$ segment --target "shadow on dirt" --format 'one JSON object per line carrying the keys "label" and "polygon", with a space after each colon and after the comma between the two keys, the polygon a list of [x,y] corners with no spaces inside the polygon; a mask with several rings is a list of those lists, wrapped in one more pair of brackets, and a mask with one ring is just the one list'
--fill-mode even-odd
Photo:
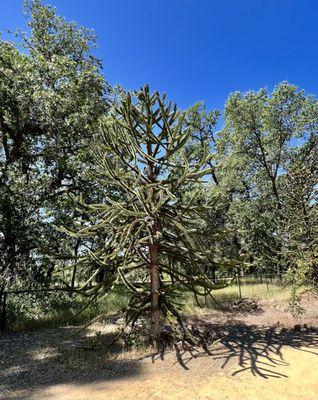
{"label": "shadow on dirt", "polygon": [[110,381],[123,379],[140,374],[140,363],[133,360],[123,360],[118,358],[123,349],[120,345],[112,345],[111,350],[106,346],[114,339],[115,333],[99,333],[91,337],[87,337],[84,332],[78,333],[79,328],[59,328],[61,329],[48,330],[37,333],[13,334],[0,335],[0,392],[9,392],[13,390],[36,389],[50,385],[70,383],[75,384],[93,383],[100,381]]}
{"label": "shadow on dirt", "polygon": [[179,364],[185,369],[189,369],[191,362],[200,357],[210,357],[221,362],[221,368],[225,368],[230,362],[233,365],[237,364],[239,368],[232,375],[237,375],[245,371],[250,371],[254,376],[258,376],[264,378],[287,378],[288,376],[274,370],[276,367],[282,365],[288,366],[288,363],[284,360],[283,349],[286,346],[302,351],[309,352],[318,356],[318,329],[296,325],[295,328],[290,329],[278,327],[259,327],[246,325],[237,321],[234,321],[222,326],[217,324],[208,324],[204,323],[204,335],[209,335],[214,337],[215,344],[211,346],[203,344],[202,348],[196,348],[181,350],[176,348],[176,354]]}
{"label": "shadow on dirt", "polygon": [[[58,384],[81,384],[117,380],[142,375],[142,358],[136,359],[121,359],[122,346],[113,344],[111,351],[107,350],[107,345],[113,338],[114,334],[102,333],[89,338],[83,333],[74,335],[78,328],[62,328],[36,333],[0,336],[0,392],[9,393],[14,390],[37,389]],[[263,327],[247,325],[237,320],[229,321],[224,324],[197,320],[192,322],[193,330],[199,332],[201,336],[209,338],[208,342],[201,347],[191,348],[184,348],[175,346],[177,360],[184,369],[191,369],[191,363],[201,357],[209,357],[217,367],[225,368],[229,364],[239,366],[233,376],[249,370],[253,375],[265,378],[287,378],[287,376],[275,370],[279,366],[289,364],[284,360],[283,351],[285,346],[318,355],[318,330],[304,326],[296,326],[292,328],[276,327]],[[159,358],[153,354],[153,360]]]}

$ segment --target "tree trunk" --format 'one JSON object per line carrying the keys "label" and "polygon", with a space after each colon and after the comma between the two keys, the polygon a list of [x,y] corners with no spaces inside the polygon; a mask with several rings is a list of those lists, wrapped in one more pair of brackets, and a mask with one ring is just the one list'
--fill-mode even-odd
{"label": "tree trunk", "polygon": [[[149,245],[150,259],[150,272],[151,294],[151,309],[153,329],[153,334],[156,341],[157,347],[159,352],[161,349],[161,345],[160,322],[160,307],[159,303],[160,285],[159,273],[158,262],[158,247],[156,241],[154,241]],[[152,231],[154,238],[155,236],[157,228],[154,225]]]}
{"label": "tree trunk", "polygon": [[216,269],[213,265],[212,270],[212,280],[213,284],[216,284]]}
{"label": "tree trunk", "polygon": [[[71,282],[71,289],[74,290],[75,286],[75,282],[77,270],[76,264],[73,268],[73,270]],[[80,244],[80,239],[77,239],[76,244],[75,242],[74,253],[75,258],[76,256],[76,260],[77,262],[78,251]],[[74,295],[72,294],[74,293],[70,292],[70,296]]]}
{"label": "tree trunk", "polygon": [[[157,228],[155,220],[152,224],[151,229],[152,236],[151,241],[149,244],[150,268],[151,299],[151,308],[152,324],[153,328],[152,332],[156,342],[158,350],[161,354],[162,350],[161,336],[160,329],[160,305],[159,301],[160,291],[160,281],[158,259],[158,245],[156,240]],[[155,170],[153,161],[148,160],[147,171],[147,176],[151,182],[155,182],[157,177],[157,173]],[[149,156],[153,157],[152,146],[151,141],[147,141],[147,152]],[[154,204],[156,202],[155,195],[150,188],[150,192],[153,198]]]}

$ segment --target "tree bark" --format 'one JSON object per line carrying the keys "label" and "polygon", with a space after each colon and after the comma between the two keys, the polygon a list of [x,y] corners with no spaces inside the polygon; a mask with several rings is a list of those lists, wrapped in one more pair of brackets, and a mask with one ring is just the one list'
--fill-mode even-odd
{"label": "tree bark", "polygon": [[[156,341],[157,347],[159,352],[161,349],[161,344],[160,321],[160,306],[159,302],[160,288],[160,283],[158,261],[158,246],[155,240],[154,242],[150,243],[149,247],[150,257],[150,272],[151,294],[151,307],[153,330],[153,334]],[[154,224],[152,231],[154,237],[157,229]]]}
{"label": "tree bark", "polygon": [[[158,351],[161,352],[162,348],[161,344],[160,323],[160,305],[159,301],[160,291],[160,281],[158,259],[158,245],[156,240],[157,228],[156,221],[153,221],[151,228],[151,240],[149,244],[150,272],[151,298],[151,311],[153,330],[152,332],[156,342]],[[147,171],[147,175],[150,182],[155,182],[157,177],[157,173],[155,171],[154,165],[152,161],[148,160]],[[152,145],[150,141],[148,141],[147,146],[147,153],[151,156],[153,156]],[[155,203],[154,193],[152,191],[153,201]]]}
{"label": "tree bark", "polygon": [[[75,282],[77,270],[76,264],[73,268],[73,270],[71,282],[71,289],[74,290],[75,286]],[[74,251],[74,256],[76,257],[76,261],[77,261],[78,251],[80,244],[80,239],[77,239],[75,244]],[[74,295],[72,294],[74,293],[70,292],[70,296]]]}

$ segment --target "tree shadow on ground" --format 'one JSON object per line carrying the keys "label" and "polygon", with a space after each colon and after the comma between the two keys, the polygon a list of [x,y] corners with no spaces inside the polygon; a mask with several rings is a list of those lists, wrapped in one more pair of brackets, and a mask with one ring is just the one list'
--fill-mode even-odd
{"label": "tree shadow on ground", "polygon": [[283,349],[286,346],[302,351],[311,353],[318,356],[318,330],[314,328],[301,327],[296,325],[295,328],[273,327],[260,327],[247,325],[234,320],[224,325],[214,324],[204,324],[205,331],[214,336],[215,344],[211,346],[203,344],[202,348],[195,348],[183,350],[176,349],[177,360],[184,369],[188,369],[191,362],[200,357],[210,357],[221,362],[221,368],[225,368],[229,364],[236,365],[240,368],[231,374],[234,376],[243,372],[250,371],[254,376],[258,376],[266,379],[271,378],[287,378],[288,376],[275,370],[278,366],[288,366],[288,363],[284,360]]}
{"label": "tree shadow on ground", "polygon": [[[79,333],[77,328],[61,328],[42,332],[0,336],[0,392],[7,393],[16,390],[33,390],[60,384],[81,384],[113,381],[142,375],[142,358],[128,359],[121,356],[123,348],[118,344],[112,346],[111,351],[107,350],[107,344],[111,342],[114,337],[114,333],[102,333],[94,337],[88,338],[85,331]],[[237,375],[245,371],[266,379],[271,378],[288,378],[284,374],[278,371],[280,366],[288,366],[283,351],[285,346],[318,355],[318,329],[296,326],[292,328],[276,327],[263,327],[247,325],[237,319],[222,323],[197,319],[191,321],[193,333],[201,332],[201,338],[208,338],[207,343],[202,342],[202,347],[184,348],[175,345],[176,360],[185,369],[191,369],[191,364],[201,357],[208,357],[211,361],[212,369],[224,368],[228,365],[239,367],[232,375]],[[153,361],[160,357],[152,354]],[[166,367],[169,368],[169,360]]]}
{"label": "tree shadow on ground", "polygon": [[100,381],[113,381],[136,376],[141,373],[141,367],[139,362],[135,360],[117,358],[123,350],[120,344],[112,345],[110,349],[106,345],[114,340],[115,333],[103,333],[90,337],[86,336],[87,331],[79,332],[79,328],[62,328],[46,331],[21,334],[8,334],[0,336],[0,392],[7,393],[14,390],[37,389],[50,385],[65,384],[69,383],[76,384],[94,383]]}

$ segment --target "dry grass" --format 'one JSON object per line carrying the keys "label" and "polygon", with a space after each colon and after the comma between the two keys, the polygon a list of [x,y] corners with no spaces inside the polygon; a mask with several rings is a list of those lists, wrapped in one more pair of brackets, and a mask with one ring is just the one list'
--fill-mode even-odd
{"label": "dry grass", "polygon": [[[9,297],[9,307],[14,311],[9,313],[8,329],[12,332],[19,332],[46,329],[69,325],[78,325],[85,324],[98,315],[110,313],[119,311],[126,305],[128,297],[127,292],[123,291],[111,293],[103,302],[93,302],[89,307],[85,308],[87,299],[77,296],[70,298],[68,295],[60,296],[56,299],[50,299],[48,295],[45,303],[39,301],[29,302],[27,297]],[[272,281],[268,280],[262,283],[255,279],[249,278],[241,278],[240,283],[241,297],[262,300],[274,299],[278,300],[287,306],[290,295],[290,288],[283,285],[278,281]],[[221,310],[225,311],[231,308],[234,301],[240,298],[240,291],[237,282],[224,288],[216,290],[212,292],[213,298],[198,298],[203,309],[216,310]],[[189,292],[183,292],[183,312],[191,314],[197,312],[199,308],[193,295]],[[81,312],[84,307],[85,311]]]}
{"label": "dry grass", "polygon": [[[198,299],[203,309],[216,309],[227,310],[231,307],[235,300],[239,299],[240,297],[245,298],[250,298],[258,300],[266,300],[275,299],[281,302],[287,306],[290,295],[290,288],[281,284],[280,282],[270,282],[260,283],[247,279],[241,279],[240,286],[240,290],[237,284],[230,285],[224,288],[216,290],[212,292],[213,299],[209,297],[205,298],[201,297]],[[192,313],[198,311],[198,306],[194,296],[188,292],[184,294],[185,312]]]}

